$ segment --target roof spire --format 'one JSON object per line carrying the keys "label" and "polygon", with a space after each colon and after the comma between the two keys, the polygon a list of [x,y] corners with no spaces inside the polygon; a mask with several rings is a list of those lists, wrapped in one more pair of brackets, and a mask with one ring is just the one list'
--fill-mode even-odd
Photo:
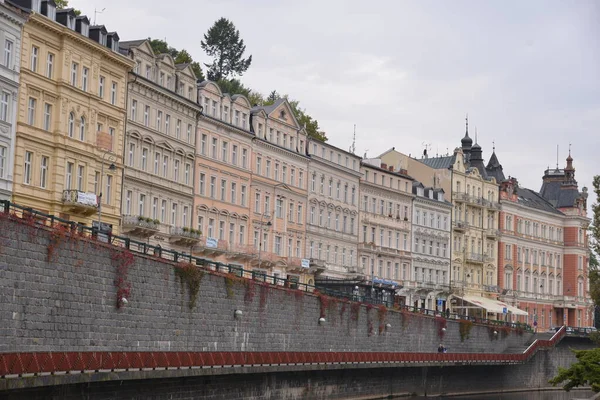
{"label": "roof spire", "polygon": [[495,143],[494,139],[492,143],[493,145],[493,152],[495,152]]}
{"label": "roof spire", "polygon": [[559,168],[559,145],[557,144],[556,161],[556,170],[560,169]]}
{"label": "roof spire", "polygon": [[467,112],[465,120],[466,122],[466,137],[468,137],[468,114]]}
{"label": "roof spire", "polygon": [[477,145],[477,128],[475,125],[475,142]]}

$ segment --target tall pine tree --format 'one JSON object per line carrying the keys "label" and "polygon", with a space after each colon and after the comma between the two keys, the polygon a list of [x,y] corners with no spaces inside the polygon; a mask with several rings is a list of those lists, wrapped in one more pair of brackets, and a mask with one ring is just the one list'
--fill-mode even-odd
{"label": "tall pine tree", "polygon": [[208,68],[207,75],[210,80],[217,81],[228,78],[231,75],[242,75],[248,68],[253,60],[251,55],[247,58],[242,58],[246,49],[244,42],[234,24],[226,18],[219,18],[207,32],[201,42],[201,46],[208,56],[213,58],[212,64],[204,64]]}

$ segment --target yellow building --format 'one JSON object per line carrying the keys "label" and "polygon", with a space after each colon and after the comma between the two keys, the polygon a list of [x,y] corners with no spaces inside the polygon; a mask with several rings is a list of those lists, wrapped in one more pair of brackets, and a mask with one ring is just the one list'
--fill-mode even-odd
{"label": "yellow building", "polygon": [[55,10],[53,1],[30,1],[20,5],[33,9],[29,21],[24,25],[21,55],[21,86],[19,95],[16,140],[13,202],[88,225],[99,220],[114,227],[113,233],[117,233],[120,219],[121,183],[123,172],[123,136],[126,114],[126,77],[135,62],[118,53],[119,38],[116,32],[107,32],[104,26],[90,26],[86,16],[76,16],[72,9]]}

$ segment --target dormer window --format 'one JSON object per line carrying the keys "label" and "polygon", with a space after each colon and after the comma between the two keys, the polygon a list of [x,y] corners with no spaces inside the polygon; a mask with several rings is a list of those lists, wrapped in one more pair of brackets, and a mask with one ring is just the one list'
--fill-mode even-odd
{"label": "dormer window", "polygon": [[164,86],[164,81],[165,73],[161,71],[159,75],[159,84],[160,86]]}
{"label": "dormer window", "polygon": [[104,46],[106,46],[107,39],[107,35],[101,32],[99,34],[99,43]]}
{"label": "dormer window", "polygon": [[286,114],[284,110],[281,110],[279,118],[282,119],[286,120],[284,119],[286,119]]}
{"label": "dormer window", "polygon": [[442,192],[438,192],[438,201],[444,201],[444,193]]}
{"label": "dormer window", "polygon": [[148,65],[146,67],[146,75],[145,73],[146,79],[151,79],[152,73],[152,67]]}
{"label": "dormer window", "polygon": [[[46,13],[47,18],[51,19],[52,20],[56,20],[56,9],[54,5],[53,5],[49,2],[47,2],[46,5],[47,8]],[[39,4],[39,0],[36,1],[38,1]]]}
{"label": "dormer window", "polygon": [[41,13],[41,0],[32,0],[31,5],[32,11],[34,11],[38,13]]}
{"label": "dormer window", "polygon": [[429,198],[432,199],[433,199],[433,191],[430,190],[429,193]]}
{"label": "dormer window", "polygon": [[424,189],[422,188],[417,188],[417,192],[418,196],[424,196]]}
{"label": "dormer window", "polygon": [[89,35],[89,25],[86,23],[82,22],[81,25],[81,34],[84,36],[88,37]]}
{"label": "dormer window", "polygon": [[118,52],[119,50],[119,40],[113,36],[111,49],[113,50],[111,51]]}
{"label": "dormer window", "polygon": [[75,31],[76,29],[76,17],[71,15],[68,15],[67,18],[67,27],[70,29]]}

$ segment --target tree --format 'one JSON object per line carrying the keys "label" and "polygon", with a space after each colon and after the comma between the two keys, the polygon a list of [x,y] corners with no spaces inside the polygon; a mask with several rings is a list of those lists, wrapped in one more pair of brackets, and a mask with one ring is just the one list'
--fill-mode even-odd
{"label": "tree", "polygon": [[598,175],[593,178],[593,190],[596,196],[596,201],[592,206],[592,224],[589,231],[590,258],[589,267],[589,286],[590,296],[596,305],[595,314],[596,319],[595,324],[600,323],[600,264],[598,261],[598,257],[600,254],[600,175]]}
{"label": "tree", "polygon": [[167,42],[163,40],[158,39],[154,39],[148,38],[151,47],[156,55],[161,54],[168,54],[172,56],[176,64],[189,63],[195,75],[198,80],[205,80],[201,67],[199,63],[194,61],[192,57],[187,50],[183,49],[180,51],[175,48],[169,46]]}
{"label": "tree", "polygon": [[252,106],[258,106],[264,104],[264,100],[262,94],[244,86],[238,79],[222,79],[216,82],[219,87],[223,93],[227,93],[230,95],[240,94],[245,96],[249,101]]}
{"label": "tree", "polygon": [[563,389],[567,391],[575,387],[582,386],[590,386],[594,392],[600,392],[600,348],[589,350],[572,350],[575,354],[578,361],[572,365],[567,369],[559,367],[558,375],[549,381],[553,386],[557,386],[563,383]]}
{"label": "tree", "polygon": [[208,56],[214,58],[212,64],[204,64],[208,69],[207,74],[210,80],[217,81],[228,78],[231,75],[242,75],[252,63],[252,55],[244,59],[243,56],[246,49],[243,39],[240,39],[240,34],[233,23],[225,18],[221,18],[212,25],[204,36],[204,40],[201,41],[201,46]]}
{"label": "tree", "polygon": [[310,138],[325,142],[328,140],[325,132],[321,131],[317,120],[313,119],[306,111],[306,110],[299,107],[299,101],[289,99],[288,95],[280,96],[274,89],[265,100],[263,105],[269,105],[274,103],[278,99],[282,97],[287,99],[291,107],[295,117],[299,124],[305,128],[307,134]]}
{"label": "tree", "polygon": [[[68,0],[55,0],[56,8],[60,10],[64,9],[69,8],[68,2],[70,1]],[[81,15],[81,11],[77,9],[73,9],[75,13],[77,16]]]}

